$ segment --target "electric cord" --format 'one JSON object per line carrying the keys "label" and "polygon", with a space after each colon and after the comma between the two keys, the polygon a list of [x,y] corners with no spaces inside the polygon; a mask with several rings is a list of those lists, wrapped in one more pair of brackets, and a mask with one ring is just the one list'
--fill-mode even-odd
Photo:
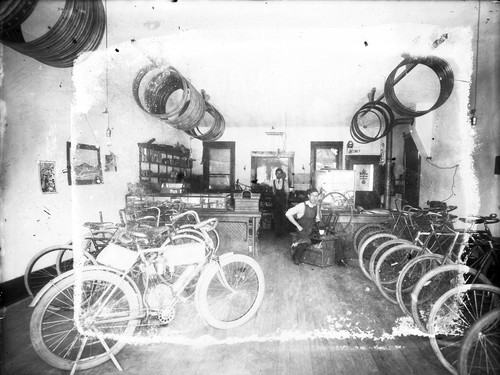
{"label": "electric cord", "polygon": [[426,159],[427,163],[428,163],[436,168],[445,170],[448,169],[455,169],[452,179],[451,192],[450,196],[449,196],[445,199],[441,201],[444,202],[448,200],[455,195],[454,194],[455,179],[459,165],[459,164],[453,165],[455,166],[446,167],[442,167],[437,165],[433,163],[428,159]]}

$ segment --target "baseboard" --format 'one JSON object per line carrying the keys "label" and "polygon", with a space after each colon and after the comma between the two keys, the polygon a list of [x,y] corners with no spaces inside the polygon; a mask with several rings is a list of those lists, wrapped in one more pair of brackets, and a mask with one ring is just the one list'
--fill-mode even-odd
{"label": "baseboard", "polygon": [[0,284],[0,308],[6,306],[10,305],[23,299],[27,298],[29,295],[25,288],[24,281],[24,275]]}

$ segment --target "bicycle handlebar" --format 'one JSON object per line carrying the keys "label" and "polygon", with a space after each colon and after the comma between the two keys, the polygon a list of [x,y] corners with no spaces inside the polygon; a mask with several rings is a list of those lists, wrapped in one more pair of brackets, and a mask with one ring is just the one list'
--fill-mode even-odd
{"label": "bicycle handlebar", "polygon": [[196,223],[200,223],[200,219],[198,214],[196,211],[190,210],[171,217],[172,222],[174,222],[185,216],[190,215],[194,216],[196,220]]}

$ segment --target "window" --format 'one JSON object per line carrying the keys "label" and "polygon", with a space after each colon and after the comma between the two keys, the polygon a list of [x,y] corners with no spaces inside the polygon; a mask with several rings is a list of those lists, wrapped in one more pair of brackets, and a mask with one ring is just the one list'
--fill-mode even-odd
{"label": "window", "polygon": [[203,142],[203,172],[205,183],[208,187],[210,191],[226,191],[233,190],[235,181],[235,142]]}
{"label": "window", "polygon": [[276,169],[280,168],[285,172],[285,177],[288,181],[289,186],[293,186],[294,160],[294,152],[289,152],[281,153],[261,151],[252,151],[251,156],[251,180],[256,181],[260,184],[264,183],[272,187],[272,182],[275,178],[275,173]]}
{"label": "window", "polygon": [[316,171],[343,170],[343,142],[311,142],[311,177],[313,181],[313,186],[316,186],[315,181]]}

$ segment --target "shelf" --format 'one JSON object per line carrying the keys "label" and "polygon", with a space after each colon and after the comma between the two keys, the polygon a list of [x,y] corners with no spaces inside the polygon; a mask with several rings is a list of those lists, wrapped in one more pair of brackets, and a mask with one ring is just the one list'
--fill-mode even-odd
{"label": "shelf", "polygon": [[187,177],[191,174],[192,162],[190,159],[190,153],[187,149],[166,145],[146,143],[138,143],[139,149],[139,175],[140,181],[148,181],[151,185],[153,190],[160,191],[163,183],[176,182],[180,173]]}

